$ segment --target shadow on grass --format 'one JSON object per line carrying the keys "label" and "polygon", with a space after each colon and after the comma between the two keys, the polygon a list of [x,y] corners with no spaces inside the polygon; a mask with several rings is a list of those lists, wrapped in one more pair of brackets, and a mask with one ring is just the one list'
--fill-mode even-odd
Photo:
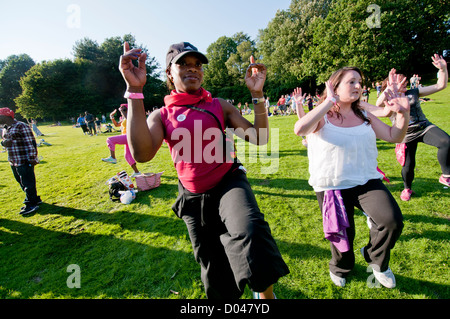
{"label": "shadow on grass", "polygon": [[[192,253],[182,250],[191,247],[184,224],[181,220],[119,211],[111,214],[106,214],[42,204],[39,213],[52,219],[52,215],[70,216],[87,221],[83,223],[58,227],[53,218],[49,229],[19,221],[0,219],[0,238],[1,258],[5,262],[0,265],[0,298],[31,298],[35,296],[46,296],[50,298],[124,298],[137,295],[143,298],[174,298],[170,291],[191,291],[195,280],[199,281],[200,271]],[[67,267],[72,264],[79,265],[81,272],[81,287],[77,289],[68,289],[67,278],[72,274],[67,272]],[[107,223],[116,227],[96,227],[94,222]],[[168,237],[162,246],[159,238],[162,234]],[[158,246],[152,246],[152,238],[158,239]],[[137,234],[129,234],[135,230]],[[176,298],[183,298],[182,294]]]}

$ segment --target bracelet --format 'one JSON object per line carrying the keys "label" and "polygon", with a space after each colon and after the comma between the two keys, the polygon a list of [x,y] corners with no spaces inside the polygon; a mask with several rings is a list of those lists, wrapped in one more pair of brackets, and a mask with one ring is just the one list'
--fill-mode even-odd
{"label": "bracelet", "polygon": [[124,96],[124,98],[129,99],[144,99],[144,97],[143,93],[138,93],[126,92]]}
{"label": "bracelet", "polygon": [[331,101],[335,106],[336,104],[336,98],[332,97],[327,97],[327,100]]}
{"label": "bracelet", "polygon": [[262,115],[263,114],[267,115],[267,112],[264,112],[260,113],[255,113],[255,117],[257,115]]}

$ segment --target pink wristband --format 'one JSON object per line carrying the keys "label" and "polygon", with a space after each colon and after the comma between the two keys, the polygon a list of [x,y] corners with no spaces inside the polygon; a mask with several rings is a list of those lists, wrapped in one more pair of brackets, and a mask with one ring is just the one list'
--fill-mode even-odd
{"label": "pink wristband", "polygon": [[144,97],[143,93],[136,93],[126,92],[124,96],[124,98],[131,99],[144,99]]}

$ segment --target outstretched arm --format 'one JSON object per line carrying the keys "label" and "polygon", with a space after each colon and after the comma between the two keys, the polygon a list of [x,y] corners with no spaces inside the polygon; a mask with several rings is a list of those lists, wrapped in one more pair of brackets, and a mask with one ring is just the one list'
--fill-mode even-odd
{"label": "outstretched arm", "polygon": [[429,95],[435,93],[444,89],[447,85],[448,79],[448,75],[447,64],[445,60],[442,56],[435,54],[432,58],[433,62],[431,63],[439,70],[438,73],[438,80],[436,84],[434,85],[419,88],[419,95],[420,97]]}

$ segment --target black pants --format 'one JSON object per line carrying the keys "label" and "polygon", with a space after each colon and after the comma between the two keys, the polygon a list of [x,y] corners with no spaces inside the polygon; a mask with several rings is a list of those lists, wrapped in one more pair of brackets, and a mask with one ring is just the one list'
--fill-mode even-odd
{"label": "black pants", "polygon": [[229,172],[215,188],[203,194],[195,194],[188,191],[179,183],[179,196],[176,202],[172,207],[178,217],[182,218],[187,226],[196,260],[201,266],[201,277],[204,284],[207,297],[213,299],[233,299],[241,297],[247,283],[253,291],[264,292],[269,286],[277,282],[279,278],[289,273],[288,267],[283,260],[272,235],[269,227],[258,207],[257,203],[245,174],[239,169]]}
{"label": "black pants", "polygon": [[27,207],[32,206],[36,206],[41,200],[37,194],[35,173],[34,170],[34,166],[29,164],[18,166],[11,166],[13,174],[16,180],[20,185],[22,189],[26,195],[24,202]]}
{"label": "black pants", "polygon": [[404,188],[411,189],[414,176],[414,172],[416,164],[416,160],[415,159],[418,143],[422,142],[428,145],[434,146],[438,148],[437,157],[439,163],[443,174],[450,175],[450,139],[449,135],[438,127],[433,127],[422,136],[410,142],[406,143],[405,158],[405,164],[401,172],[404,183]]}
{"label": "black pants", "polygon": [[[350,245],[350,250],[343,253],[338,250],[334,245],[330,243],[331,247],[332,258],[329,264],[330,271],[334,274],[341,277],[346,277],[353,268],[355,263],[353,243],[355,237],[354,206],[365,212],[370,218],[372,225],[370,232],[369,241],[365,248],[364,253],[365,260],[379,271],[386,271],[388,267],[390,258],[390,251],[394,246],[402,231],[403,227],[403,218],[399,207],[392,195],[381,180],[375,179],[368,182],[364,185],[358,186],[348,189],[341,190],[341,194],[343,198],[345,207],[350,225],[347,229],[347,233]],[[324,192],[318,192],[316,193],[320,208],[322,210]]]}

